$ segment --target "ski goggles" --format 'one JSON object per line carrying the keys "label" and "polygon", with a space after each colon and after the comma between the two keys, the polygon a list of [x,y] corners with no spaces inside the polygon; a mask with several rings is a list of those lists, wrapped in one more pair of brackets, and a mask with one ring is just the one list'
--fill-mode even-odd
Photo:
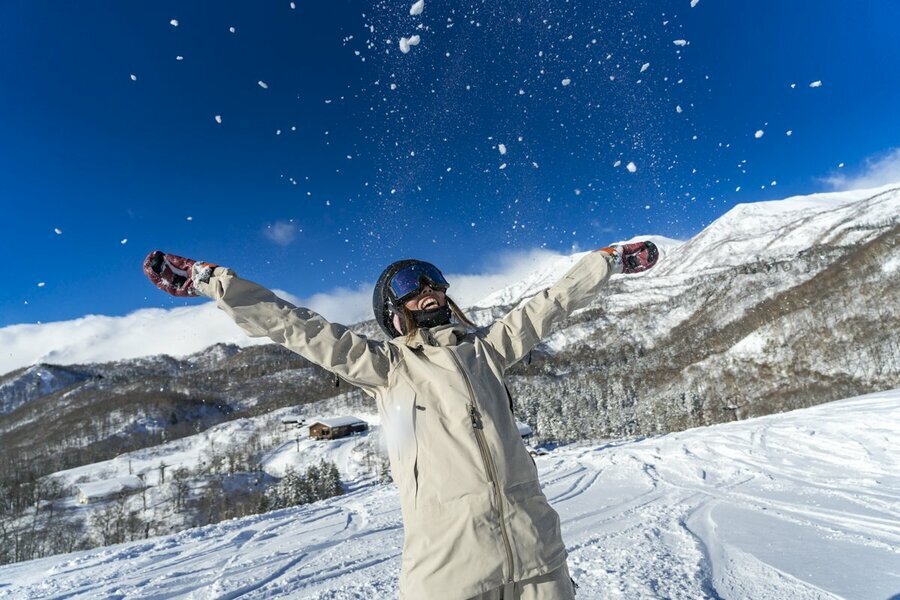
{"label": "ski goggles", "polygon": [[401,303],[419,292],[425,283],[435,290],[444,291],[450,286],[441,272],[432,264],[425,262],[416,262],[402,268],[390,279],[389,288],[396,302]]}

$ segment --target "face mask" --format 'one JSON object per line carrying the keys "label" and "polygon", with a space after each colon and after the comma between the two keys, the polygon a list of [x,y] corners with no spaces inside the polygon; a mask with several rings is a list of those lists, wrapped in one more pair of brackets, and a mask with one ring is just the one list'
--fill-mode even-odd
{"label": "face mask", "polygon": [[418,327],[425,328],[429,328],[449,324],[452,313],[448,303],[443,306],[427,310],[419,310],[411,311],[415,322]]}

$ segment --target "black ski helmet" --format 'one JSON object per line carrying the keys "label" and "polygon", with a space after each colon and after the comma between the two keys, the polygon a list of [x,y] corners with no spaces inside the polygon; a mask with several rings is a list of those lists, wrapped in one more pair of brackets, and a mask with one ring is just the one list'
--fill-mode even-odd
{"label": "black ski helmet", "polygon": [[394,276],[401,270],[411,265],[418,264],[426,265],[440,272],[435,266],[428,262],[415,259],[404,259],[392,263],[382,272],[377,281],[373,293],[373,309],[375,320],[390,339],[402,334],[395,330],[393,323],[394,312],[392,308],[394,299],[391,293],[389,284]]}

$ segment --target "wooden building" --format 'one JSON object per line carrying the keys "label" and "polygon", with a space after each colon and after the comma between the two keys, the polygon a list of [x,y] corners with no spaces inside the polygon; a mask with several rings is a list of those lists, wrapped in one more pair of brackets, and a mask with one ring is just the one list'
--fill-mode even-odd
{"label": "wooden building", "polygon": [[336,439],[346,437],[354,433],[365,431],[368,429],[368,423],[358,418],[351,416],[345,416],[318,420],[312,423],[309,427],[309,434],[312,439]]}

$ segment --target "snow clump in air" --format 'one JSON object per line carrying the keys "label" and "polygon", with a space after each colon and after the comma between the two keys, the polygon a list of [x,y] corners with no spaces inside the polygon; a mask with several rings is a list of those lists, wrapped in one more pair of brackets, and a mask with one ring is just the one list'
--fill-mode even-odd
{"label": "snow clump in air", "polygon": [[564,78],[561,82],[561,83],[563,86],[567,86],[571,83],[571,79],[569,78]]}
{"label": "snow clump in air", "polygon": [[650,63],[649,62],[643,64],[640,70],[641,73],[644,73],[650,67]]}
{"label": "snow clump in air", "polygon": [[793,132],[792,130],[787,130],[786,133],[787,136],[792,136]]}
{"label": "snow clump in air", "polygon": [[127,244],[128,240],[128,238],[125,238],[120,241],[121,246]]}
{"label": "snow clump in air", "polygon": [[754,135],[755,138],[758,139],[762,138],[764,134],[764,131],[762,130],[757,130]]}
{"label": "snow clump in air", "polygon": [[170,21],[170,25],[172,25],[174,27],[178,27],[179,25],[179,21],[176,19],[171,19]]}
{"label": "snow clump in air", "polygon": [[673,41],[673,43],[677,46],[684,47],[688,44],[687,40],[682,39],[678,39]]}
{"label": "snow clump in air", "polygon": [[499,145],[498,143],[498,150],[501,155],[505,155],[507,153],[507,149],[505,145],[505,144],[500,143]]}
{"label": "snow clump in air", "polygon": [[414,35],[408,38],[402,36],[399,41],[399,47],[402,53],[405,54],[409,52],[411,46],[419,45],[420,41],[420,35]]}
{"label": "snow clump in air", "polygon": [[268,89],[268,87],[269,87],[267,83],[261,80],[259,80],[258,83],[259,86],[264,89]]}
{"label": "snow clump in air", "polygon": [[131,74],[130,77],[131,80],[133,81],[137,81],[137,76],[135,74]]}
{"label": "snow clump in air", "polygon": [[626,169],[631,173],[635,173],[637,170],[637,168],[634,162],[630,162],[626,165]]}
{"label": "snow clump in air", "polygon": [[680,105],[676,105],[676,112],[679,114],[681,114],[683,111],[682,107]]}
{"label": "snow clump in air", "polygon": [[235,33],[236,31],[235,27],[231,26],[230,28],[229,26],[229,32],[231,33]]}
{"label": "snow clump in air", "polygon": [[424,6],[424,0],[419,0],[413,4],[410,9],[410,15],[415,16],[419,15],[423,12]]}
{"label": "snow clump in air", "polygon": [[810,83],[809,86],[811,88],[817,88],[822,86],[822,82],[821,80],[817,80]]}
{"label": "snow clump in air", "polygon": [[621,164],[622,161],[617,159],[613,165],[614,168],[617,168],[622,165]]}
{"label": "snow clump in air", "polygon": [[692,8],[696,7],[700,0],[691,0],[690,6]]}
{"label": "snow clump in air", "polygon": [[41,282],[37,283],[38,288],[39,287],[45,287],[45,282]]}
{"label": "snow clump in air", "polygon": [[296,9],[296,5],[295,2],[290,2],[290,7],[292,10]]}
{"label": "snow clump in air", "polygon": [[222,119],[221,115],[215,115],[214,118],[216,122],[216,123],[220,124],[222,123]]}
{"label": "snow clump in air", "polygon": [[62,230],[58,228],[54,228],[54,232],[56,235],[60,235],[62,234]]}

